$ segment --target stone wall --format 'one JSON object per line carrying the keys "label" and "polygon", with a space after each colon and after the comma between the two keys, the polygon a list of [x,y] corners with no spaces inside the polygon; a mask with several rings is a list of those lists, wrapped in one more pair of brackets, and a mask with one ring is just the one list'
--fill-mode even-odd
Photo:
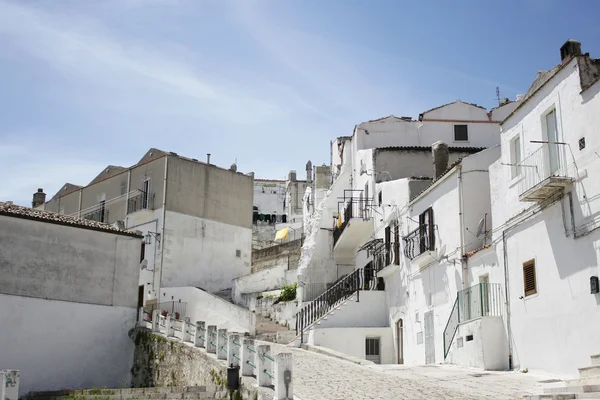
{"label": "stone wall", "polygon": [[252,251],[252,263],[251,272],[253,273],[280,265],[286,265],[290,269],[296,269],[299,261],[303,239],[299,239],[285,243],[257,250]]}

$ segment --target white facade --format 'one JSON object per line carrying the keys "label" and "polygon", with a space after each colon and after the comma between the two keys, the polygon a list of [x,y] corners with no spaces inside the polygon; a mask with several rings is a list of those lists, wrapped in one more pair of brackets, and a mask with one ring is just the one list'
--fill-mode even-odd
{"label": "white facade", "polygon": [[[600,353],[598,334],[600,330],[600,294],[590,294],[590,279],[600,275],[598,264],[600,237],[597,230],[600,206],[597,200],[600,190],[598,150],[600,138],[597,132],[600,125],[600,85],[597,81],[599,63],[590,61],[589,56],[576,55],[548,73],[539,75],[522,104],[503,124],[502,141],[502,158],[491,168],[491,191],[494,233],[498,260],[507,271],[508,297],[512,362],[515,368],[544,371],[562,375],[576,375],[578,367],[588,366],[589,355]],[[535,192],[543,194],[534,202]]]}
{"label": "white facade", "polygon": [[263,214],[272,214],[280,216],[285,214],[285,192],[286,186],[285,181],[277,180],[255,179],[254,184],[254,198],[253,203],[256,211]]}

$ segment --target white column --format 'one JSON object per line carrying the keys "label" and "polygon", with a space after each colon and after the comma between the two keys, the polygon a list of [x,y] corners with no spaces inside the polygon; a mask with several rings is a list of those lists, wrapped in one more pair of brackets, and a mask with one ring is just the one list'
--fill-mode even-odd
{"label": "white column", "polygon": [[214,354],[218,351],[216,351],[217,337],[216,339],[217,332],[217,328],[215,325],[211,325],[207,327],[207,340],[206,344],[207,352],[210,353]]}
{"label": "white column", "polygon": [[18,400],[19,396],[18,397],[20,376],[19,370],[5,370],[0,372],[0,393],[4,392],[3,395],[2,400]]}
{"label": "white column", "polygon": [[155,309],[155,310],[152,311],[152,331],[156,333],[160,333],[160,311]]}
{"label": "white column", "polygon": [[292,370],[293,364],[292,353],[280,353],[275,356],[274,379],[275,400],[293,399],[293,386],[292,381],[293,377]]}
{"label": "white column", "polygon": [[144,316],[144,308],[142,307],[141,306],[138,310],[138,326],[143,327],[145,327]]}
{"label": "white column", "polygon": [[217,359],[221,359],[226,360],[228,352],[227,347],[227,329],[222,328],[224,329],[218,329],[217,344]]}
{"label": "white column", "polygon": [[241,376],[251,376],[257,373],[256,366],[256,352],[254,339],[242,339],[242,348],[241,352],[242,356],[241,371]]}
{"label": "white column", "polygon": [[205,347],[206,335],[205,322],[203,321],[197,321],[196,323],[195,342],[195,346],[197,347],[201,347],[201,348]]}
{"label": "white column", "polygon": [[6,372],[4,371],[0,371],[0,400],[4,400],[6,397]]}
{"label": "white column", "polygon": [[272,379],[269,375],[273,375],[273,362],[269,359],[270,355],[270,345],[260,345],[256,347],[257,351],[257,369],[256,376],[257,374],[258,385],[262,387],[270,386],[272,383]]}
{"label": "white column", "polygon": [[228,339],[227,366],[240,366],[241,354],[241,348],[240,335],[237,333],[230,333]]}

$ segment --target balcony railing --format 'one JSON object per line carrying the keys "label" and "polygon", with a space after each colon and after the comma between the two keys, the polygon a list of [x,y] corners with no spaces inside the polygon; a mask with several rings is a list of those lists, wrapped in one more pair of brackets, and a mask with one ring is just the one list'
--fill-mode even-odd
{"label": "balcony railing", "polygon": [[427,251],[433,251],[435,248],[435,232],[433,225],[425,224],[426,225],[421,225],[403,238],[404,244],[404,254],[411,260]]}
{"label": "balcony railing", "polygon": [[458,292],[457,297],[445,328],[444,333],[444,357],[447,357],[451,345],[459,325],[460,324],[478,318],[486,316],[502,316],[505,304],[501,285],[494,283],[481,283]]}
{"label": "balcony railing", "polygon": [[107,223],[108,221],[108,211],[106,208],[102,207],[94,211],[87,213],[83,215],[83,218],[86,219],[94,221]]}
{"label": "balcony railing", "polygon": [[154,310],[160,310],[162,315],[173,314],[175,317],[175,319],[181,319],[187,316],[186,312],[187,304],[186,302],[178,302],[172,301],[170,302],[157,303],[144,306],[144,312],[151,315]]}
{"label": "balcony railing", "polygon": [[336,225],[333,232],[333,240],[335,245],[345,229],[348,225],[351,219],[356,218],[360,218],[364,220],[370,219],[372,215],[372,200],[370,199],[350,198],[345,204],[341,224]]}
{"label": "balcony railing", "polygon": [[128,199],[127,208],[127,214],[129,214],[143,209],[154,210],[154,201],[155,193],[149,193],[149,194],[142,192]]}
{"label": "balcony railing", "polygon": [[[516,167],[521,176],[518,186],[519,197],[527,196],[528,192],[535,191],[535,188],[544,188],[553,181],[572,180],[568,175],[567,161],[564,145],[552,143],[545,143],[538,149],[528,156]],[[564,187],[564,185],[553,186],[549,186],[557,188]],[[547,193],[541,196],[545,198]]]}

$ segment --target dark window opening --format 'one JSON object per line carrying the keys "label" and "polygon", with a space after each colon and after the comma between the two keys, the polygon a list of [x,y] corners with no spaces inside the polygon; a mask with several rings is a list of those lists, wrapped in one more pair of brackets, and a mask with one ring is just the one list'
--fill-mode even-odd
{"label": "dark window opening", "polygon": [[468,141],[468,126],[466,125],[454,125],[454,140],[457,141]]}
{"label": "dark window opening", "polygon": [[430,207],[422,213],[419,217],[419,224],[420,226],[419,231],[420,241],[419,239],[420,249],[421,253],[434,250],[435,246],[434,234],[433,213],[433,209]]}
{"label": "dark window opening", "polygon": [[584,149],[586,145],[585,141],[585,137],[583,137],[579,139],[579,150],[583,150]]}
{"label": "dark window opening", "polygon": [[473,335],[467,335],[466,338],[467,343],[468,341],[472,341],[473,339]]}
{"label": "dark window opening", "polygon": [[141,243],[140,264],[145,258],[145,249],[146,245],[145,241],[142,240]]}
{"label": "dark window opening", "polygon": [[396,265],[400,265],[400,242],[399,225],[397,222],[394,227],[394,244],[393,249],[394,247],[394,264]]}
{"label": "dark window opening", "polygon": [[378,196],[378,202],[379,206],[382,206],[382,191],[379,191]]}

